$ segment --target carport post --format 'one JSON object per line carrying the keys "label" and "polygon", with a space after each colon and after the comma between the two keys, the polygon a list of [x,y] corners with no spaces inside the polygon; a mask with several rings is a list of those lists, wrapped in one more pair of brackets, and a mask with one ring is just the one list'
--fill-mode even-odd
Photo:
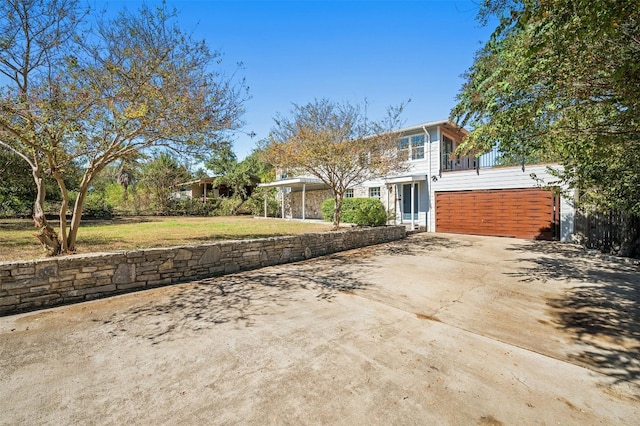
{"label": "carport post", "polygon": [[302,189],[302,220],[305,220],[305,200],[306,188],[306,184],[303,184]]}
{"label": "carport post", "polygon": [[281,204],[281,211],[282,219],[286,218],[285,217],[285,188],[283,187],[281,187],[281,193],[282,197]]}
{"label": "carport post", "polygon": [[264,217],[267,218],[267,202],[268,192],[269,191],[265,190],[264,203]]}

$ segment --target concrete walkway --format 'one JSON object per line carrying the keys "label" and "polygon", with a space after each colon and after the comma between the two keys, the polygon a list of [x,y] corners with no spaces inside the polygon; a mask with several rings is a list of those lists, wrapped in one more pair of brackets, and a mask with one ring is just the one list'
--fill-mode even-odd
{"label": "concrete walkway", "polygon": [[640,416],[640,272],[638,265],[601,261],[570,245],[484,237],[417,234],[402,241],[303,262],[37,312],[0,318],[0,425],[8,424],[368,424],[576,424],[636,425]]}

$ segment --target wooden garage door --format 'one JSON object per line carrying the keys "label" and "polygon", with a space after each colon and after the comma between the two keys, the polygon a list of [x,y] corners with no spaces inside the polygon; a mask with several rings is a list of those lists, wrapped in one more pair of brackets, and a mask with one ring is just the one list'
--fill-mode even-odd
{"label": "wooden garage door", "polygon": [[511,237],[529,239],[543,239],[548,240],[557,239],[559,228],[559,199],[552,191],[535,188],[519,189],[475,191],[436,192],[436,232],[442,232]]}

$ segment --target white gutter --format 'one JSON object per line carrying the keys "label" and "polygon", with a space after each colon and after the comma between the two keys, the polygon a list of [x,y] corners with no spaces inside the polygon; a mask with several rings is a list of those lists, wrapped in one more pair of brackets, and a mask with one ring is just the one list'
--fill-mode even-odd
{"label": "white gutter", "polygon": [[426,182],[428,190],[428,201],[429,205],[428,207],[427,224],[426,229],[427,227],[427,232],[430,232],[432,211],[432,197],[431,184],[429,181],[432,175],[432,151],[430,135],[425,126],[423,124],[422,128],[425,133],[429,146],[429,151],[428,149],[429,157],[429,173],[427,178],[427,182]]}

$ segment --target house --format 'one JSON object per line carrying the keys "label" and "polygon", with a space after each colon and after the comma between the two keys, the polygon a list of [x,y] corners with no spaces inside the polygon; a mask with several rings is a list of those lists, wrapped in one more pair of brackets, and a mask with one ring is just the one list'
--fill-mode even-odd
{"label": "house", "polygon": [[[228,198],[234,195],[232,188],[224,184],[220,184],[216,182],[217,177],[207,177],[183,183],[177,185],[178,190],[173,193],[173,197],[178,200],[185,199],[198,199],[204,201],[219,198]],[[259,178],[251,178],[251,185],[246,185],[245,189],[249,197],[253,191],[257,186],[259,182]]]}
{"label": "house", "polygon": [[[407,225],[410,229],[421,228],[429,232],[443,232],[568,241],[572,239],[574,211],[571,200],[565,193],[541,187],[540,181],[546,184],[556,181],[547,168],[560,166],[549,164],[502,164],[496,151],[479,156],[457,156],[454,151],[468,132],[449,120],[440,120],[404,128],[399,131],[398,149],[406,153],[409,171],[369,181],[347,190],[345,197],[378,197],[395,219],[391,222]],[[278,188],[283,217],[296,218],[321,218],[320,205],[323,200],[332,196],[330,190],[316,178],[306,176],[292,177],[280,175],[276,181],[261,186]]]}

